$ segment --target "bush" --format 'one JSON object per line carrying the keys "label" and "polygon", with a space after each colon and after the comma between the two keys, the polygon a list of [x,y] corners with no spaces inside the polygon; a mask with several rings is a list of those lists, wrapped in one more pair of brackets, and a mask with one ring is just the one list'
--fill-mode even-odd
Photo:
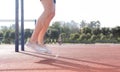
{"label": "bush", "polygon": [[80,41],[86,40],[86,35],[85,34],[81,34],[77,40]]}
{"label": "bush", "polygon": [[113,39],[109,40],[108,39],[104,40],[97,40],[94,42],[99,43],[117,43],[117,40]]}
{"label": "bush", "polygon": [[90,39],[90,41],[94,42],[97,38],[97,36],[96,35],[92,35]]}
{"label": "bush", "polygon": [[120,37],[117,38],[118,43],[120,43]]}
{"label": "bush", "polygon": [[94,43],[94,41],[88,40],[81,40],[83,41],[79,41],[79,43],[83,43],[88,44]]}
{"label": "bush", "polygon": [[79,34],[77,33],[72,34],[70,36],[70,40],[77,40],[79,38]]}

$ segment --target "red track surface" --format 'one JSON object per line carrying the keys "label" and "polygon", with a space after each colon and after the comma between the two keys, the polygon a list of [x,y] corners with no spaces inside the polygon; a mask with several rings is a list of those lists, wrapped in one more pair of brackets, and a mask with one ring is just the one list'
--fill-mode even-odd
{"label": "red track surface", "polygon": [[51,44],[53,45],[47,45],[50,49],[51,50],[56,54],[57,53],[59,53],[60,56],[57,58],[54,57],[50,55],[44,55],[31,50],[27,48],[26,47],[26,51],[21,51],[18,53],[14,52],[14,45],[0,45],[0,72],[120,72],[120,45],[118,44],[64,44],[60,46],[56,44]]}

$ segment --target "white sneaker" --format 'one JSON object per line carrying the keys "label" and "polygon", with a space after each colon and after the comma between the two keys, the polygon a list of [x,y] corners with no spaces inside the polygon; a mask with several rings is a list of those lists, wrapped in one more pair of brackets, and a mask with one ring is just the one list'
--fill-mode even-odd
{"label": "white sneaker", "polygon": [[44,46],[41,46],[35,43],[32,43],[28,42],[27,41],[26,46],[36,51],[37,52],[42,53],[49,54],[53,53],[49,50],[47,50],[49,49]]}
{"label": "white sneaker", "polygon": [[45,46],[38,45],[40,44],[36,44],[40,51],[45,54],[52,54],[52,52],[44,45]]}

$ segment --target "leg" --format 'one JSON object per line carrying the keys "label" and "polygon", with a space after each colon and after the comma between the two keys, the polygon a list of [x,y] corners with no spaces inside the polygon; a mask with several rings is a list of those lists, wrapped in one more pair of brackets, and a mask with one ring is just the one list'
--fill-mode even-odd
{"label": "leg", "polygon": [[46,16],[45,15],[45,20],[43,20],[44,22],[44,24],[40,32],[39,31],[38,40],[38,44],[43,45],[43,42],[44,36],[46,32],[50,22],[54,16],[55,14],[55,5],[53,1],[54,0],[44,0],[40,1],[42,2],[44,8],[44,12]]}
{"label": "leg", "polygon": [[[53,1],[54,0],[44,0],[40,1],[42,2],[44,8],[44,12],[42,14],[38,19],[35,29],[30,39],[30,42],[34,43],[39,42],[37,43],[42,43],[43,42],[43,38],[46,31],[48,27],[49,23],[54,15],[55,7]],[[39,41],[38,42],[38,40],[39,40]]]}
{"label": "leg", "polygon": [[33,43],[37,43],[38,42],[37,39],[38,41],[39,30],[40,32],[43,26],[43,21],[42,23],[44,16],[44,12],[38,19],[36,24],[35,29],[30,39],[30,42]]}

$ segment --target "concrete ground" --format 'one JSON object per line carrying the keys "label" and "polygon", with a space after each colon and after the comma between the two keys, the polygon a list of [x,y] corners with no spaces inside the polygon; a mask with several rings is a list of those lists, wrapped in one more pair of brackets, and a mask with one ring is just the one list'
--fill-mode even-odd
{"label": "concrete ground", "polygon": [[14,52],[14,45],[0,45],[0,72],[120,72],[120,44],[64,44],[60,46],[61,45],[55,44],[50,44],[48,45],[47,45],[54,54],[58,54],[59,55],[58,57],[54,57],[54,55],[47,55],[39,53],[36,52],[28,48],[25,48],[25,51],[21,51],[17,53],[18,52]]}

